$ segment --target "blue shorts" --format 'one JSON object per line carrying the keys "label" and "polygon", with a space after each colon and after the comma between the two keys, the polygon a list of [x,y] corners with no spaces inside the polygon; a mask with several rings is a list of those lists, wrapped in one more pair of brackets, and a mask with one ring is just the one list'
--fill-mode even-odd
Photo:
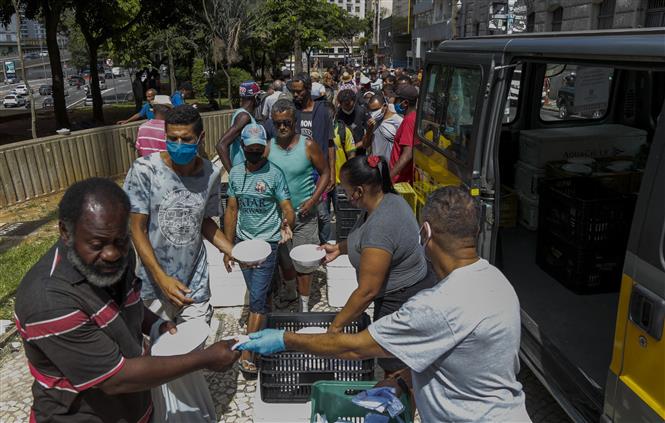
{"label": "blue shorts", "polygon": [[271,249],[271,253],[265,261],[255,268],[242,269],[243,276],[249,292],[249,308],[251,313],[266,314],[270,312],[268,305],[268,298],[271,292],[271,283],[277,260],[277,252],[278,242],[269,242]]}

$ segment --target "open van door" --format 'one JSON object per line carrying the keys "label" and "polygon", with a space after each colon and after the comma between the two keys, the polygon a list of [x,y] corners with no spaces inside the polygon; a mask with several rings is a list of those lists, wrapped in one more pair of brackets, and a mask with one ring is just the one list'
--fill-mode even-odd
{"label": "open van door", "polygon": [[482,209],[482,221],[479,245],[481,257],[492,259],[491,235],[494,227],[494,173],[492,160],[492,146],[500,128],[506,76],[510,69],[502,66],[502,55],[495,53],[470,53],[461,48],[470,46],[468,40],[459,48],[456,41],[444,42],[436,52],[428,53],[420,93],[416,131],[419,143],[414,150],[415,177],[414,186],[420,205],[424,204],[428,194],[441,186],[458,185],[467,187],[472,195],[479,198]]}
{"label": "open van door", "polygon": [[639,196],[640,200],[636,206],[624,267],[618,309],[613,351],[605,394],[603,421],[613,422],[665,421],[665,227],[665,105],[660,114]]}

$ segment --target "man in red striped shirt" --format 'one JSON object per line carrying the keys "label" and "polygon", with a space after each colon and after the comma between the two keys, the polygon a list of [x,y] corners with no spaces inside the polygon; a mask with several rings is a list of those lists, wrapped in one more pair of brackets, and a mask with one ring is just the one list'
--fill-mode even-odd
{"label": "man in red striped shirt", "polygon": [[240,353],[230,351],[229,343],[219,342],[206,349],[171,357],[150,357],[143,336],[176,331],[174,323],[162,321],[145,307],[140,298],[141,280],[134,276],[134,260],[128,228],[130,203],[124,191],[109,179],[92,178],[70,186],[59,205],[60,239],[23,278],[17,293],[15,311],[16,326],[22,337],[30,371],[34,377],[31,422],[150,422],[152,407],[149,389],[193,371],[205,368],[217,371],[227,370],[238,358]]}
{"label": "man in red striped shirt", "polygon": [[[138,129],[135,146],[140,156],[143,157],[156,152],[166,151],[166,140],[165,123],[166,115],[171,108],[171,104],[168,96],[157,96],[153,103],[154,118],[147,121],[140,125]],[[164,103],[158,103],[159,99],[157,97],[165,97]]]}

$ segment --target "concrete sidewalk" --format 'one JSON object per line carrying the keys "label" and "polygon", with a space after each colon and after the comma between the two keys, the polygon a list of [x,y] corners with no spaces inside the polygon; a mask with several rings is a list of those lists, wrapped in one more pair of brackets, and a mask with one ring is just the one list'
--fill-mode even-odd
{"label": "concrete sidewalk", "polygon": [[[225,373],[205,372],[220,422],[236,423],[245,422],[307,422],[309,417],[309,404],[291,405],[266,404],[261,403],[256,380],[246,381],[236,366]],[[224,270],[221,253],[207,244],[212,296],[211,301],[216,308],[211,325],[211,335],[207,341],[208,345],[227,336],[245,333],[248,311],[245,305],[246,288],[241,273],[237,268],[230,274]],[[33,379],[28,370],[23,348],[21,347],[4,354],[0,362],[0,419],[3,423],[20,422],[27,422],[32,401],[31,387]],[[338,311],[339,309],[328,304],[327,275],[323,266],[315,274],[310,303],[313,312]],[[349,267],[344,269],[337,267],[336,274],[355,278],[355,271]],[[294,302],[289,310],[278,310],[296,312],[297,302]]]}

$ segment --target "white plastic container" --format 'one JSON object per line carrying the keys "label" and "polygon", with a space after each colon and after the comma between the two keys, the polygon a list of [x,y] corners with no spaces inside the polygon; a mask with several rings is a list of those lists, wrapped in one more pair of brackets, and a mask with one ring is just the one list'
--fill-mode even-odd
{"label": "white plastic container", "polygon": [[613,124],[597,125],[529,130],[520,131],[519,152],[519,159],[537,168],[543,168],[547,162],[565,160],[574,157],[590,157],[635,156],[639,151],[641,146],[646,143],[646,131],[622,125]]}
{"label": "white plastic container", "polygon": [[351,294],[358,286],[355,268],[348,266],[350,267],[327,267],[327,282],[328,302],[331,307],[344,307]]}
{"label": "white plastic container", "polygon": [[520,161],[519,160],[515,166],[515,190],[530,195],[538,195],[538,186],[539,182],[545,175],[545,169],[537,168],[527,163]]}
{"label": "white plastic container", "polygon": [[518,222],[527,229],[533,231],[537,230],[538,226],[538,209],[539,201],[538,196],[532,196],[519,192],[519,201]]}

